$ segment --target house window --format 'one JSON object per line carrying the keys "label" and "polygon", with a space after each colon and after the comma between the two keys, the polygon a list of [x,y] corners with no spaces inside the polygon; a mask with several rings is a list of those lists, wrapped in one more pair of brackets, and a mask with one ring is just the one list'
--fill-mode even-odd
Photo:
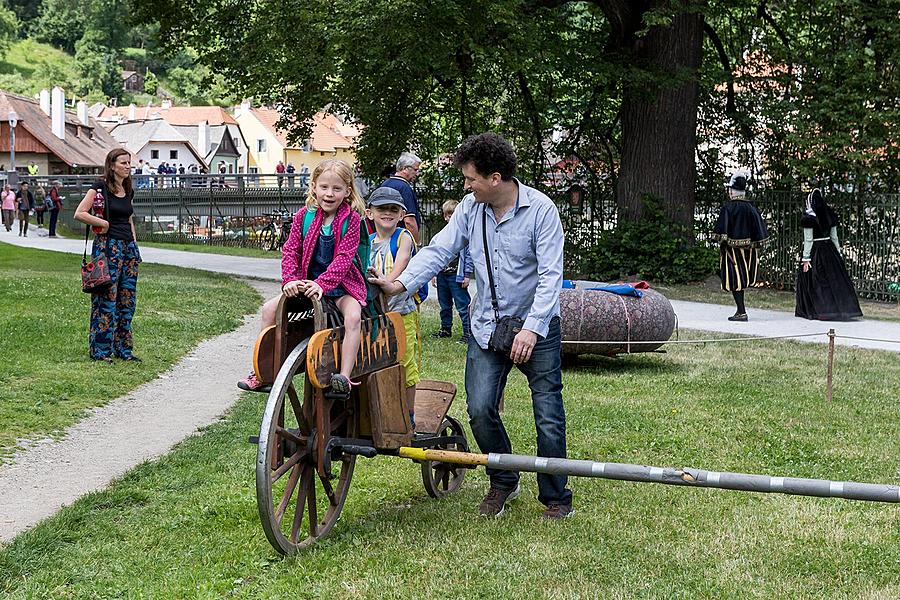
{"label": "house window", "polygon": [[159,150],[151,150],[150,153],[150,158],[155,160],[159,159]]}
{"label": "house window", "polygon": [[253,174],[258,173],[258,168],[256,167],[249,167],[248,170],[249,173]]}
{"label": "house window", "polygon": [[257,152],[266,152],[267,148],[265,139],[257,139]]}
{"label": "house window", "polygon": [[240,148],[239,139],[238,137],[234,137],[232,138],[235,148]]}
{"label": "house window", "polygon": [[310,152],[312,149],[311,139],[306,139],[303,143],[302,149],[306,152]]}
{"label": "house window", "polygon": [[178,150],[170,150],[169,153],[169,158],[172,159],[178,159]]}

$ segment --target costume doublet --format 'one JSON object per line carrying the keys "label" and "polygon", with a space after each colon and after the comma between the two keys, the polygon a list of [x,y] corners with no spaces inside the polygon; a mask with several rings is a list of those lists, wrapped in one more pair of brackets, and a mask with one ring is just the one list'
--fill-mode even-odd
{"label": "costume doublet", "polygon": [[742,291],[756,283],[758,267],[758,248],[766,242],[769,236],[767,226],[755,205],[744,199],[737,199],[725,203],[720,212],[714,231],[714,238],[720,241],[720,274],[723,290],[733,292]]}

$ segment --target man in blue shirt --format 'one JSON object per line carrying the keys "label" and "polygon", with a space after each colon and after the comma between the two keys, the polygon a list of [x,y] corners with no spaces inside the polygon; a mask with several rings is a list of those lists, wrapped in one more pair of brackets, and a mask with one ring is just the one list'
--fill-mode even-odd
{"label": "man in blue shirt", "polygon": [[400,192],[406,207],[406,213],[402,225],[410,231],[417,245],[421,245],[420,227],[422,223],[417,196],[412,186],[418,175],[422,160],[417,156],[409,152],[403,152],[399,158],[396,165],[394,174],[386,179],[379,187],[390,187]]}
{"label": "man in blue shirt", "polygon": [[[547,196],[515,179],[516,155],[508,142],[496,134],[488,133],[468,137],[457,150],[455,159],[471,192],[462,200],[447,225],[411,261],[396,282],[375,275],[369,279],[389,295],[417,289],[445,267],[464,247],[468,247],[474,264],[478,293],[472,313],[472,338],[467,355],[465,381],[470,426],[482,453],[512,453],[512,446],[499,414],[499,405],[510,370],[516,365],[529,381],[537,431],[538,456],[547,457],[566,457],[566,429],[561,380],[559,297],[562,281],[563,253],[563,232],[557,208]],[[538,474],[539,500],[546,505],[545,518],[559,519],[572,513],[572,495],[565,476]],[[519,473],[488,469],[492,487],[478,509],[482,515],[496,517],[503,513],[506,503],[519,495]],[[486,255],[489,255],[500,316],[517,316],[524,321],[522,330],[515,336],[509,356],[489,349],[488,342],[496,326]]]}

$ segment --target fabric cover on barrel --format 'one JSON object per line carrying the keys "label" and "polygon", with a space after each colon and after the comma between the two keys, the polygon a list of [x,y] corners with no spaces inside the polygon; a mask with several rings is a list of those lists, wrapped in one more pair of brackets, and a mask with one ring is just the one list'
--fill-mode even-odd
{"label": "fabric cover on barrel", "polygon": [[[662,344],[630,344],[627,342],[669,340],[675,328],[675,314],[671,304],[666,297],[652,289],[644,289],[642,298],[589,289],[606,285],[606,283],[576,280],[573,289],[562,289],[560,296],[562,343],[562,354],[595,354],[611,356],[621,353],[649,352],[659,348]],[[603,344],[585,343],[595,341],[609,341]]]}

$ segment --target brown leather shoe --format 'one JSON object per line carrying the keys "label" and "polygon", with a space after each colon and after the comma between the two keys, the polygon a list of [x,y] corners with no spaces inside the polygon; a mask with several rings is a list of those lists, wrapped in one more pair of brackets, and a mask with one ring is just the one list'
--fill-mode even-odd
{"label": "brown leather shoe", "polygon": [[520,486],[517,484],[515,488],[510,490],[502,490],[495,488],[491,488],[485,497],[479,507],[479,515],[494,518],[501,516],[504,512],[506,503],[516,498],[520,493]]}
{"label": "brown leather shoe", "polygon": [[566,518],[570,516],[575,512],[571,504],[550,504],[544,512],[543,514],[543,518],[549,520],[557,520]]}

